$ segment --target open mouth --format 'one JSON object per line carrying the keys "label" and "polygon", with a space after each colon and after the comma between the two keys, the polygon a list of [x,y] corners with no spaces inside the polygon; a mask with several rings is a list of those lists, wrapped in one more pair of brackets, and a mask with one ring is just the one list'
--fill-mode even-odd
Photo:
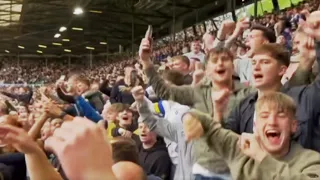
{"label": "open mouth", "polygon": [[280,144],[281,142],[281,133],[279,131],[273,130],[269,130],[265,132],[265,134],[267,138],[271,144]]}
{"label": "open mouth", "polygon": [[141,132],[140,137],[146,137],[147,135],[143,133],[142,134]]}
{"label": "open mouth", "polygon": [[216,72],[220,75],[222,75],[227,71],[223,69],[221,70],[217,70]]}
{"label": "open mouth", "polygon": [[261,80],[263,77],[263,75],[259,74],[254,74],[254,79],[257,80]]}
{"label": "open mouth", "polygon": [[124,116],[123,115],[122,120],[126,121],[130,119],[126,116]]}

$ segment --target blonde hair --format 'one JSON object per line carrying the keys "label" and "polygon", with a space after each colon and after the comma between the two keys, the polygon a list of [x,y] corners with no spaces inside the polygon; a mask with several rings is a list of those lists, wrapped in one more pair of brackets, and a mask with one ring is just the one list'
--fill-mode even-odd
{"label": "blonde hair", "polygon": [[256,110],[259,111],[267,105],[270,109],[277,109],[281,112],[284,112],[293,117],[295,117],[297,106],[296,108],[296,104],[292,98],[285,94],[278,92],[272,92],[274,93],[270,93],[259,98],[256,104]]}

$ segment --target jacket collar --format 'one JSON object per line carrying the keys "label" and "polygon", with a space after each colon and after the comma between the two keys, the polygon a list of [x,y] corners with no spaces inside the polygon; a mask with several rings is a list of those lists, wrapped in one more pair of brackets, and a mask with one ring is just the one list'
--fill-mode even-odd
{"label": "jacket collar", "polygon": [[[237,92],[242,89],[246,88],[247,87],[238,80],[233,80],[233,92]],[[200,86],[205,87],[212,87],[212,81],[207,78],[205,78],[201,81],[203,82],[200,82]]]}

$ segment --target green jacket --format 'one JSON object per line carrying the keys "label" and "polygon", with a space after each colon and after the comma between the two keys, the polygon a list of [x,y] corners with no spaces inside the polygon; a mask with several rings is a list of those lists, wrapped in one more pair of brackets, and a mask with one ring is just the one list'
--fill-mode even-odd
{"label": "green jacket", "polygon": [[[196,86],[185,85],[183,86],[176,86],[167,84],[160,76],[153,67],[151,67],[145,70],[146,75],[149,79],[149,83],[152,87],[158,97],[165,100],[171,100],[177,102],[181,104],[190,106],[204,113],[208,113],[213,117],[213,106],[211,94],[212,94],[212,84],[210,80],[205,79]],[[221,157],[217,156],[212,150],[210,150],[204,138],[195,141],[195,149],[196,163],[197,163],[211,172],[215,173],[222,174],[228,173],[228,168],[226,164]],[[232,109],[237,106],[240,102],[242,100],[250,94],[257,91],[252,87],[247,87],[242,84],[238,81],[234,81],[234,90],[229,99],[228,105],[226,110],[224,114],[225,120],[227,116],[228,117]],[[287,84],[288,87],[297,86],[309,83],[309,72],[302,71],[298,68],[296,72],[291,79]]]}
{"label": "green jacket", "polygon": [[[155,69],[152,67],[145,70],[145,72],[149,80],[149,83],[153,88],[157,96],[162,99],[167,100],[171,100],[177,102],[181,104],[190,106],[194,108],[203,112],[213,114],[213,105],[211,96],[212,90],[212,84],[209,80],[204,80],[194,87],[189,85],[179,86],[175,86],[167,84],[158,74]],[[204,138],[194,142],[196,162],[197,163],[211,172],[220,174],[224,174],[229,172],[227,165],[220,156],[215,156],[213,151],[210,150]],[[245,88],[245,86],[238,81],[234,81],[234,90],[232,95],[230,96],[228,106],[225,115],[226,117],[234,107],[243,99],[252,92],[256,92],[255,88]]]}
{"label": "green jacket", "polygon": [[205,136],[210,147],[214,152],[222,157],[227,163],[230,169],[232,177],[235,180],[275,180],[320,180],[320,155],[318,152],[302,148],[298,143],[292,142],[288,154],[283,157],[277,159],[268,154],[260,163],[242,153],[237,144],[239,138],[237,134],[229,130],[223,129],[220,123],[213,121],[211,117],[192,109],[191,114],[199,120],[204,128]]}

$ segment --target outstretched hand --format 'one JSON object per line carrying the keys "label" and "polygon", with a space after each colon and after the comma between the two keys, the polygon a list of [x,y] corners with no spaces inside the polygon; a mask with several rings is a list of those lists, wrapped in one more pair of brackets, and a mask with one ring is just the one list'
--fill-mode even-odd
{"label": "outstretched hand", "polygon": [[108,140],[104,134],[105,133],[103,129],[94,123],[84,118],[76,117],[73,121],[69,122],[64,122],[61,127],[55,130],[52,136],[48,138],[45,142],[45,149],[53,151],[57,155],[64,170],[66,174],[69,179],[99,179],[102,177],[109,177],[114,180],[112,172],[111,167],[113,163],[111,153],[111,148],[110,144]]}
{"label": "outstretched hand", "polygon": [[5,144],[9,145],[13,147],[18,151],[25,154],[31,154],[37,152],[37,148],[39,148],[39,147],[35,141],[24,131],[24,129],[12,126],[13,125],[0,125],[0,141]]}

